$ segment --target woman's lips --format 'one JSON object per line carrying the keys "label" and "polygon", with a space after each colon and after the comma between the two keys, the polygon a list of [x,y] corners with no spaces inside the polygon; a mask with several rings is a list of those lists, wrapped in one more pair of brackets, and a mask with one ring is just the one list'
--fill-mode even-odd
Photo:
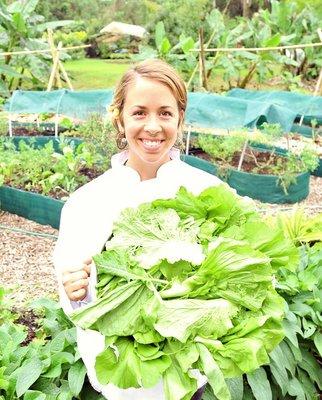
{"label": "woman's lips", "polygon": [[141,142],[144,148],[145,149],[151,151],[151,150],[154,151],[158,150],[161,147],[163,140],[156,140],[144,139],[140,139]]}

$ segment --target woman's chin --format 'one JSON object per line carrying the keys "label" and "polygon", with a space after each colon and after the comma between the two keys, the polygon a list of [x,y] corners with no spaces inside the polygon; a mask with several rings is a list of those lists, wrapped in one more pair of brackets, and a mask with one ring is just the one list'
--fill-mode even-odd
{"label": "woman's chin", "polygon": [[164,162],[168,161],[169,157],[170,148],[169,148],[162,143],[158,148],[147,148],[140,143],[139,146],[137,146],[135,150],[133,149],[137,156],[143,161],[149,163],[155,163]]}

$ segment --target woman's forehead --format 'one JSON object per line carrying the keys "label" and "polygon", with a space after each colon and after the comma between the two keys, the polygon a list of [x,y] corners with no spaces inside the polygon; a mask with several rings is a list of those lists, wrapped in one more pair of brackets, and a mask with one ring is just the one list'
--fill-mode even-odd
{"label": "woman's forehead", "polygon": [[168,105],[172,106],[177,104],[177,100],[171,90],[166,84],[155,79],[150,78],[136,77],[135,80],[130,83],[127,88],[125,95],[124,103],[128,105],[130,104],[134,104],[147,107],[146,106],[152,102],[155,103],[160,103],[163,107]]}

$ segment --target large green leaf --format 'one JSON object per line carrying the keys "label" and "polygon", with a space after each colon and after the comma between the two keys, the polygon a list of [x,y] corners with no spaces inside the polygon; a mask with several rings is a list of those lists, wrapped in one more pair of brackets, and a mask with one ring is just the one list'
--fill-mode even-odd
{"label": "large green leaf", "polygon": [[75,21],[73,20],[63,20],[59,21],[53,21],[47,22],[40,24],[38,24],[36,28],[38,32],[43,32],[47,30],[47,29],[51,29],[54,30],[58,28],[75,24]]}
{"label": "large green leaf", "polygon": [[155,31],[155,41],[157,49],[160,51],[163,40],[165,36],[164,22],[160,21],[156,24]]}
{"label": "large green leaf", "polygon": [[197,383],[196,379],[190,377],[189,373],[183,373],[180,366],[173,356],[172,358],[170,366],[165,372],[163,376],[163,382],[166,400],[178,400],[182,399],[186,400],[191,399],[193,395],[197,390]]}
{"label": "large green leaf", "polygon": [[19,78],[23,77],[23,75],[19,73],[13,68],[5,64],[0,63],[0,74],[4,74],[9,76]]}
{"label": "large green leaf", "polygon": [[222,372],[218,365],[214,360],[206,346],[202,344],[197,344],[200,354],[200,358],[204,373],[207,377],[208,381],[212,388],[214,393],[219,400],[230,400],[231,398],[230,392],[226,383]]}
{"label": "large green leaf", "polygon": [[22,13],[18,12],[15,12],[12,16],[12,21],[16,30],[21,34],[25,34],[27,30],[26,24],[23,16]]}
{"label": "large green leaf", "polygon": [[[155,386],[160,379],[162,374],[171,365],[171,359],[160,351],[153,358],[144,360],[140,355],[139,350],[136,349],[134,341],[130,338],[120,338],[114,343],[113,348],[109,347],[97,356],[95,366],[98,379],[102,384],[106,384],[110,382],[124,389],[132,387],[138,388],[143,386],[147,388]],[[139,345],[143,347],[155,347],[148,345]]]}
{"label": "large green leaf", "polygon": [[69,368],[68,373],[68,380],[69,386],[71,391],[74,396],[78,396],[83,386],[85,377],[86,375],[86,370],[85,366],[81,360],[79,360]]}
{"label": "large green leaf", "polygon": [[22,396],[40,376],[42,371],[42,365],[41,360],[35,357],[35,358],[27,360],[24,364],[15,371],[16,381],[16,392],[18,397]]}
{"label": "large green leaf", "polygon": [[322,357],[322,334],[320,332],[316,332],[314,336],[314,343],[321,357]]}
{"label": "large green leaf", "polygon": [[278,33],[276,34],[270,38],[266,39],[263,43],[263,47],[275,47],[279,46],[279,45],[281,41],[281,35]]}
{"label": "large green leaf", "polygon": [[122,303],[126,300],[141,287],[141,283],[136,282],[134,281],[119,287],[109,293],[104,297],[80,309],[73,312],[70,317],[73,322],[78,325],[86,329],[93,325],[99,318],[111,311],[115,309]]}
{"label": "large green leaf", "polygon": [[272,394],[270,384],[267,378],[266,372],[265,372],[264,368],[261,367],[250,374],[247,374],[247,380],[252,390],[253,394],[256,399],[257,400],[272,400]]}
{"label": "large green leaf", "polygon": [[221,299],[209,300],[187,299],[180,299],[178,300],[170,300],[161,302],[157,314],[157,318],[154,327],[162,336],[166,337],[175,338],[182,342],[186,342],[190,336],[197,336],[211,337],[215,339],[222,336],[233,326],[231,320],[237,314],[237,307],[225,300]]}
{"label": "large green leaf", "polygon": [[23,400],[46,400],[46,396],[45,394],[40,392],[41,391],[29,390],[24,394]]}
{"label": "large green leaf", "polygon": [[288,393],[292,396],[296,397],[297,400],[306,400],[304,388],[301,383],[302,382],[299,382],[297,378],[294,377],[290,380],[288,388]]}

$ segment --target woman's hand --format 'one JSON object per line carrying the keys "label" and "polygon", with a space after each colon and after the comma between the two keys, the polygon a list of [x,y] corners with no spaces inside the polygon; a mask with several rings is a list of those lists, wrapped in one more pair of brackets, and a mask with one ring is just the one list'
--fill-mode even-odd
{"label": "woman's hand", "polygon": [[71,301],[78,301],[82,300],[86,297],[87,293],[87,288],[89,283],[89,279],[91,267],[92,259],[88,259],[78,268],[70,268],[63,272],[62,277],[62,282],[66,293],[68,297]]}

